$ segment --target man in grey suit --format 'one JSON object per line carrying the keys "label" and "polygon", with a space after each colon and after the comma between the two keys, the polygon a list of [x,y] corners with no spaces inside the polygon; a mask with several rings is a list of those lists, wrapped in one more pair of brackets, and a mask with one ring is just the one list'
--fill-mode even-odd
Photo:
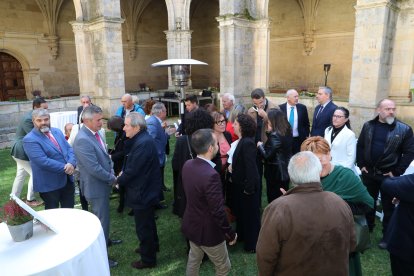
{"label": "man in grey suit", "polygon": [[33,110],[41,108],[43,109],[47,109],[48,105],[46,101],[42,98],[36,98],[33,102],[32,107],[34,109],[26,113],[22,118],[16,130],[15,142],[11,150],[11,154],[16,163],[17,167],[16,177],[15,177],[12,188],[12,193],[18,197],[20,197],[23,187],[26,176],[29,175],[28,189],[27,194],[27,198],[26,202],[29,206],[35,207],[40,205],[44,203],[36,200],[33,188],[32,171],[30,163],[28,158],[24,150],[23,145],[23,138],[33,129],[34,125],[32,119],[32,114]]}
{"label": "man in grey suit", "polygon": [[[92,212],[99,218],[104,232],[107,245],[118,244],[122,240],[109,240],[110,213],[109,206],[109,198],[112,186],[116,182],[116,178],[112,169],[112,164],[111,159],[107,152],[106,146],[103,141],[98,132],[102,126],[102,111],[98,106],[90,106],[85,108],[82,114],[83,126],[79,131],[75,139],[73,146],[80,174],[80,183],[84,196],[91,205]],[[116,266],[117,262],[109,259],[110,268]]]}

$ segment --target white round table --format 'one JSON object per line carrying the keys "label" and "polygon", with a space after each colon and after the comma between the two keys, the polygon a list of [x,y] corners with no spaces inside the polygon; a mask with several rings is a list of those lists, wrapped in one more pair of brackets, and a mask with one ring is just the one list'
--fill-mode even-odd
{"label": "white round table", "polygon": [[21,242],[14,242],[11,237],[5,223],[0,223],[0,275],[4,276],[9,275],[77,275],[97,275],[101,276],[110,275],[106,245],[102,228],[99,219],[91,213],[76,209],[61,209],[40,210],[40,215],[58,231],[58,234],[46,229],[37,223],[34,227],[33,237],[28,240]]}
{"label": "white round table", "polygon": [[68,123],[78,124],[77,123],[77,111],[64,111],[62,112],[54,112],[50,113],[50,121],[51,127],[59,128],[62,132],[64,135],[64,126]]}

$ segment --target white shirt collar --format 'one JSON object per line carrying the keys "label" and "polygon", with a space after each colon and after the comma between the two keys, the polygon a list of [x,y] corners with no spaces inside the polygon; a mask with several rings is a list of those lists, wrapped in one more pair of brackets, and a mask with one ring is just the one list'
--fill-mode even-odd
{"label": "white shirt collar", "polygon": [[197,154],[197,158],[201,159],[205,161],[211,165],[213,169],[216,165],[216,164],[210,160],[204,158],[198,155]]}

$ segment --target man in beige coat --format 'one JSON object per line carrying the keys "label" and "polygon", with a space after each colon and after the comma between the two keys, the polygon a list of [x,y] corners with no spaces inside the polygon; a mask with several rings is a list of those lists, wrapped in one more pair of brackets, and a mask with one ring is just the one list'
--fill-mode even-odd
{"label": "man in beige coat", "polygon": [[257,254],[257,262],[260,275],[325,275],[348,276],[348,255],[355,247],[356,243],[353,216],[350,208],[347,203],[334,193],[323,191],[320,182],[321,165],[317,157],[312,152],[300,152],[292,157],[288,167],[288,171],[294,187],[285,194],[272,202],[264,211],[262,222],[262,227],[260,232],[256,250]]}

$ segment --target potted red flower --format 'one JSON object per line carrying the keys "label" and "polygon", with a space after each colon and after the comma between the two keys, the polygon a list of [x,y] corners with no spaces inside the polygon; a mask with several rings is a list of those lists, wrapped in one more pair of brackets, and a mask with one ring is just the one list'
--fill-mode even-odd
{"label": "potted red flower", "polygon": [[8,227],[10,233],[14,241],[18,242],[26,240],[33,236],[33,217],[13,200],[9,200],[3,207],[0,212],[0,219],[6,223]]}

